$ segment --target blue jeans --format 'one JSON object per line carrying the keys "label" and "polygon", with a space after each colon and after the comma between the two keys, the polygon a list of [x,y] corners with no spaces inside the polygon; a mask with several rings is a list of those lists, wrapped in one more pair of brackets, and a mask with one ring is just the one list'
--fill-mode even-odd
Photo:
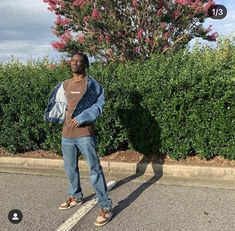
{"label": "blue jeans", "polygon": [[77,198],[82,198],[83,195],[80,183],[80,177],[78,165],[79,150],[87,161],[90,173],[90,179],[93,187],[97,195],[98,201],[102,208],[107,209],[111,208],[112,204],[112,200],[108,196],[108,192],[106,183],[102,167],[100,164],[99,158],[96,153],[96,138],[93,136],[85,136],[87,137],[71,138],[62,138],[62,150],[64,162],[64,166],[66,174],[69,180],[69,190],[68,188],[69,195],[73,196]]}

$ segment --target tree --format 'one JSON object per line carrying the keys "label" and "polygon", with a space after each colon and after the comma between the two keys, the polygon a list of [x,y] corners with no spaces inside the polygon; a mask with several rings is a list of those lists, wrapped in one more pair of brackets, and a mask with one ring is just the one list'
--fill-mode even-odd
{"label": "tree", "polygon": [[65,52],[70,55],[77,51],[83,51],[93,56],[107,60],[134,60],[139,59],[143,60],[155,53],[163,53],[178,50],[186,46],[191,39],[195,37],[199,37],[211,41],[215,41],[217,36],[217,32],[211,33],[212,29],[210,25],[208,28],[203,28],[203,22],[208,16],[208,9],[214,4],[214,0],[122,0],[42,0],[49,4],[49,10],[55,13],[57,17],[53,31],[54,34],[59,37],[59,41],[52,42],[52,46],[60,52]]}

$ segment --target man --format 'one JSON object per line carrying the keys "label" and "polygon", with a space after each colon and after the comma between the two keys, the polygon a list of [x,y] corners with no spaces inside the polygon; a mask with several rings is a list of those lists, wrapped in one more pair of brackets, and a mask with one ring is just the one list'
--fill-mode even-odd
{"label": "man", "polygon": [[69,190],[68,188],[69,198],[58,207],[62,210],[68,209],[76,205],[82,204],[83,199],[83,195],[80,183],[80,178],[78,166],[78,150],[83,154],[88,164],[90,172],[90,179],[97,196],[101,209],[99,214],[95,222],[95,226],[101,226],[106,224],[112,216],[112,200],[108,196],[108,191],[103,171],[98,157],[96,153],[96,141],[94,131],[94,123],[97,117],[101,114],[104,103],[104,91],[101,85],[94,79],[87,76],[87,71],[89,68],[89,61],[87,56],[82,53],[77,53],[72,57],[71,64],[71,69],[73,74],[72,78],[59,83],[54,89],[50,96],[47,109],[44,116],[46,121],[51,122],[63,123],[62,138],[62,149],[65,171],[69,181]]}

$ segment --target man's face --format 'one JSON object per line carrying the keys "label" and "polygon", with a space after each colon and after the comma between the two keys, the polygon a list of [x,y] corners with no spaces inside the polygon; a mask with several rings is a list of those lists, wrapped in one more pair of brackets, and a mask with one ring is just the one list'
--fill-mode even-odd
{"label": "man's face", "polygon": [[86,67],[83,57],[77,54],[73,56],[71,60],[71,69],[73,73],[80,74],[84,74]]}

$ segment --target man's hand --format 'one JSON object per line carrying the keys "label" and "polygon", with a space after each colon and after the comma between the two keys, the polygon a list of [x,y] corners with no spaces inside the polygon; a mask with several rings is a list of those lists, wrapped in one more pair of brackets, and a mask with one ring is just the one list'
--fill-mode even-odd
{"label": "man's hand", "polygon": [[73,118],[70,123],[70,125],[74,127],[78,127],[79,125],[76,119],[74,118]]}

